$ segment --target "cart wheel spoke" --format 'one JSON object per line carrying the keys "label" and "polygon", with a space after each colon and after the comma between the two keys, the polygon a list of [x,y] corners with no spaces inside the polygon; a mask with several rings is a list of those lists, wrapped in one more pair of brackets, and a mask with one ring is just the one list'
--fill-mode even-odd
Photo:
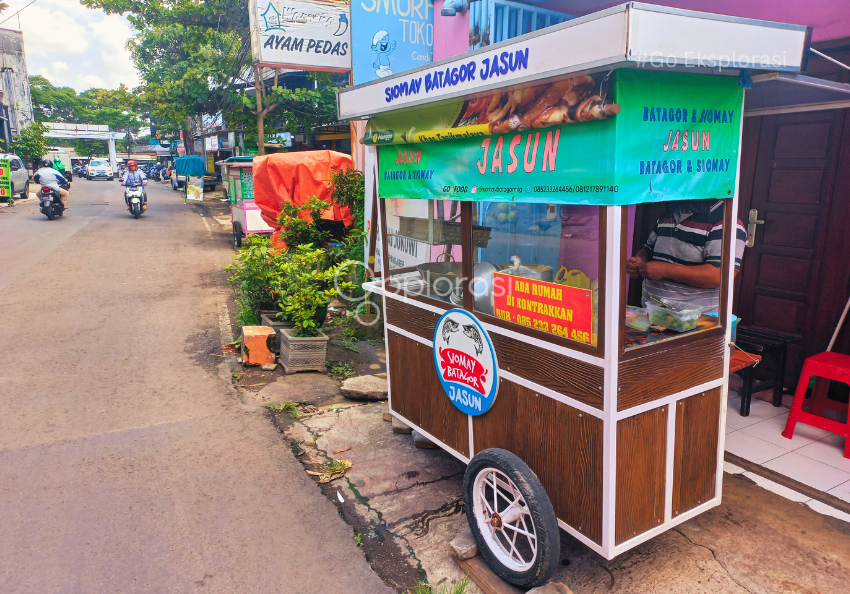
{"label": "cart wheel spoke", "polygon": [[516,526],[509,524],[504,524],[502,528],[513,530],[517,533],[522,534],[526,536],[531,539],[537,539],[536,535],[529,532]]}
{"label": "cart wheel spoke", "polygon": [[482,502],[485,507],[487,512],[491,517],[493,513],[494,513],[492,509],[486,499],[486,497],[483,493],[480,498],[481,504]]}

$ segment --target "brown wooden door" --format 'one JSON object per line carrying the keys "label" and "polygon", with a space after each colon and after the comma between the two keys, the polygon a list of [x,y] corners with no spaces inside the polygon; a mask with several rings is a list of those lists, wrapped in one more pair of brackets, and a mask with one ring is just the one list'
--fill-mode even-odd
{"label": "brown wooden door", "polygon": [[[739,216],[746,225],[750,209],[756,209],[764,224],[757,226],[754,246],[746,250],[738,289],[736,313],[741,319],[740,325],[776,330],[801,337],[801,343],[789,347],[786,386],[793,387],[805,357],[825,348],[812,330],[817,322],[818,297],[822,290],[839,290],[829,287],[829,268],[823,260],[838,154],[846,110],[828,110],[748,118],[745,124],[745,142],[757,142],[757,149],[742,155],[742,189]],[[751,188],[746,187],[747,169],[751,172]]]}

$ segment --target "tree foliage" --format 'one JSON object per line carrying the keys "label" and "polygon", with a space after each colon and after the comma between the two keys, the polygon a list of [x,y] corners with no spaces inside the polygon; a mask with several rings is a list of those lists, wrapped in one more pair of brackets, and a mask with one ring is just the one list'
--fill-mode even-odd
{"label": "tree foliage", "polygon": [[39,122],[34,122],[25,128],[17,135],[16,134],[10,143],[10,150],[14,153],[26,159],[36,160],[41,158],[47,153],[49,146],[49,140],[43,135],[49,130],[46,126]]}
{"label": "tree foliage", "polygon": [[[146,110],[135,93],[122,84],[115,90],[97,89],[90,89],[79,94],[71,87],[55,87],[44,75],[29,76],[30,88],[36,122],[84,123],[110,126],[110,130],[128,133],[127,140],[123,144],[131,143],[140,128],[147,124],[143,119]],[[88,141],[70,141],[79,148],[81,142],[85,151],[91,150],[100,154],[105,154],[105,143]],[[102,152],[100,146],[104,147]]]}
{"label": "tree foliage", "polygon": [[[87,6],[126,16],[138,33],[128,44],[143,81],[142,98],[150,108],[153,117],[164,130],[173,132],[190,128],[199,131],[201,116],[221,114],[228,128],[246,128],[249,141],[256,126],[256,101],[250,57],[250,38],[247,0],[80,0]],[[264,114],[270,131],[279,130],[292,132],[309,131],[315,127],[336,122],[335,84],[329,75],[316,73],[307,88],[288,88],[283,84],[271,83],[270,69],[265,69]]]}

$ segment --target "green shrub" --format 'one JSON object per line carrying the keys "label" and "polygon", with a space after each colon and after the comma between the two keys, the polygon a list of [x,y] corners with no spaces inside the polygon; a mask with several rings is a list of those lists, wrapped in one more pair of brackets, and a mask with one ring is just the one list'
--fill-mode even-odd
{"label": "green shrub", "polygon": [[326,250],[307,245],[300,245],[288,250],[281,259],[281,263],[275,274],[273,285],[278,295],[278,305],[285,316],[295,324],[295,335],[303,337],[310,336],[317,336],[319,327],[315,319],[316,312],[319,308],[327,306],[330,300],[339,294],[338,288],[343,291],[351,291],[354,287],[352,283],[342,280],[334,283],[340,268],[345,262],[335,266],[326,267],[327,261],[327,254]]}
{"label": "green shrub", "polygon": [[[243,325],[249,325],[248,321],[258,322],[255,312],[260,309],[273,306],[275,299],[270,283],[274,270],[277,266],[277,257],[273,252],[270,239],[267,235],[248,235],[243,246],[238,252],[233,262],[224,269],[231,274],[227,283],[234,288],[237,304],[240,311],[236,321]],[[254,317],[248,317],[249,310]]]}

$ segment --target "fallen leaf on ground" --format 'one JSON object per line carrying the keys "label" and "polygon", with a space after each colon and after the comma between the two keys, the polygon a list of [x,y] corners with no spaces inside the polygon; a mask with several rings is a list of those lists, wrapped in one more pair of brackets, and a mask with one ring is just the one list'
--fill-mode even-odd
{"label": "fallen leaf on ground", "polygon": [[337,454],[350,450],[352,446],[349,445],[349,446],[343,448],[335,451],[332,453]]}
{"label": "fallen leaf on ground", "polygon": [[338,461],[338,462],[343,464],[343,468],[332,473],[325,471],[320,472],[312,471],[307,471],[308,474],[319,477],[318,483],[323,484],[341,477],[352,467],[352,461],[345,459],[343,459]]}

